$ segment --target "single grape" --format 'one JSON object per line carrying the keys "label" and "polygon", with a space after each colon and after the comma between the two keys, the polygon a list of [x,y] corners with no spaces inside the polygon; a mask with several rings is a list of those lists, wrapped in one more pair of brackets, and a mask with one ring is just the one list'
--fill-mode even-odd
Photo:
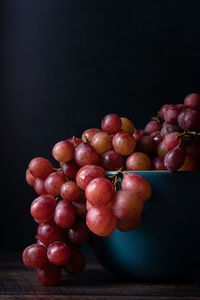
{"label": "single grape", "polygon": [[75,152],[75,158],[76,162],[79,166],[90,165],[92,164],[95,165],[99,163],[99,156],[96,152],[94,148],[88,143],[84,142],[82,142],[76,147]]}
{"label": "single grape", "polygon": [[67,162],[71,160],[74,156],[74,146],[70,143],[66,141],[61,141],[57,143],[56,143],[53,148],[52,153],[53,157],[59,162]]}
{"label": "single grape", "polygon": [[142,217],[141,216],[137,216],[131,219],[118,219],[117,222],[117,229],[123,232],[128,232],[136,229],[141,225],[142,221]]}
{"label": "single grape", "polygon": [[79,138],[72,137],[74,138],[69,138],[64,141],[71,143],[71,144],[75,147],[81,143],[82,143],[82,140]]}
{"label": "single grape", "polygon": [[94,207],[88,210],[86,217],[86,223],[89,229],[94,233],[99,236],[108,236],[112,235],[112,234],[115,229],[117,224],[117,220],[115,216],[114,216],[110,207],[106,207],[102,206],[103,207],[94,208]]}
{"label": "single grape", "polygon": [[80,221],[82,220],[77,220],[75,224],[68,229],[68,238],[70,242],[75,243],[81,244],[87,241],[89,237],[90,233],[88,228],[85,223],[86,222]]}
{"label": "single grape", "polygon": [[105,177],[105,173],[104,169],[98,166],[94,165],[87,165],[83,167],[78,171],[78,172],[76,176],[76,182],[80,189],[85,190],[86,187],[92,179],[99,177]]}
{"label": "single grape", "polygon": [[22,256],[23,261],[26,266],[30,268],[39,268],[43,266],[47,261],[47,252],[46,247],[40,244],[33,244],[28,247],[24,249]]}
{"label": "single grape", "polygon": [[82,137],[82,141],[85,142],[89,142],[89,143],[91,142],[93,137],[96,133],[101,132],[101,130],[96,128],[90,128],[83,132]]}
{"label": "single grape", "polygon": [[42,195],[47,194],[47,192],[44,185],[44,180],[40,179],[41,178],[36,178],[35,182],[34,183],[34,188],[36,192],[38,195]]}
{"label": "single grape", "polygon": [[113,201],[112,200],[114,196],[114,188],[112,184],[108,179],[104,178],[94,178],[87,186],[85,192],[86,198],[93,206],[97,206],[104,205],[111,201]]}
{"label": "single grape", "polygon": [[171,107],[164,112],[164,118],[165,122],[169,123],[167,124],[178,125],[177,116],[178,118],[179,112],[179,108],[175,106],[173,106]]}
{"label": "single grape", "polygon": [[149,135],[141,137],[137,144],[137,149],[139,152],[143,152],[147,154],[148,155],[153,156],[156,151],[157,145],[152,136],[147,136]]}
{"label": "single grape", "polygon": [[157,131],[160,131],[162,126],[160,123],[161,122],[155,121],[150,121],[146,126],[144,130],[144,131],[147,135],[151,135],[153,133]]}
{"label": "single grape", "polygon": [[112,170],[114,171],[124,167],[124,162],[122,156],[113,150],[109,150],[111,151],[105,152],[105,153],[101,155],[100,165],[107,171]]}
{"label": "single grape", "polygon": [[56,201],[54,197],[50,195],[42,195],[34,200],[31,205],[30,212],[33,218],[37,220],[40,223],[52,217],[53,214],[56,206]]}
{"label": "single grape", "polygon": [[34,183],[36,179],[31,173],[29,169],[27,169],[26,172],[26,179],[27,183],[31,186],[34,186]]}
{"label": "single grape", "polygon": [[183,165],[185,158],[185,154],[181,148],[177,147],[173,149],[166,154],[164,160],[164,164],[167,169],[171,171],[175,171],[179,169]]}
{"label": "single grape", "polygon": [[168,134],[172,132],[180,132],[182,131],[180,127],[170,124],[169,124],[165,122],[164,121],[163,126],[160,132],[161,136],[163,137]]}
{"label": "single grape", "polygon": [[54,196],[56,196],[60,195],[60,191],[61,187],[66,181],[64,174],[61,172],[53,172],[46,178],[45,183],[45,188],[48,193]]}
{"label": "single grape", "polygon": [[184,105],[188,108],[195,110],[200,110],[200,95],[196,93],[190,93],[192,94],[188,94],[185,98],[184,101]]}
{"label": "single grape", "polygon": [[49,220],[42,222],[44,223],[39,224],[37,232],[37,239],[38,239],[43,243],[46,245],[48,245],[53,242],[61,239],[62,235],[62,229],[58,227],[55,223],[53,219],[49,219]]}
{"label": "single grape", "polygon": [[118,154],[126,156],[130,155],[135,150],[136,144],[135,140],[132,135],[124,131],[120,131],[113,136],[113,140],[112,141],[114,149]]}
{"label": "single grape", "polygon": [[73,275],[77,275],[81,273],[85,267],[85,259],[81,252],[76,250],[72,250],[71,253],[70,260],[64,265],[64,269],[68,274]]}
{"label": "single grape", "polygon": [[53,265],[49,262],[48,262],[41,268],[37,269],[37,279],[41,284],[46,285],[54,285],[58,283],[61,275],[61,267],[60,267]]}
{"label": "single grape", "polygon": [[75,221],[75,211],[71,203],[67,200],[62,200],[60,201],[59,201],[55,209],[54,218],[55,222],[59,227],[63,228],[67,228],[73,225]]}
{"label": "single grape", "polygon": [[87,210],[86,205],[86,201],[85,194],[82,190],[78,199],[78,200],[72,202],[72,204],[74,208],[76,215],[82,218],[85,218]]}
{"label": "single grape", "polygon": [[64,175],[69,178],[74,180],[79,169],[79,167],[76,163],[74,159],[74,161],[72,160],[73,161],[63,163],[61,164],[61,168]]}
{"label": "single grape", "polygon": [[131,134],[133,134],[134,130],[134,125],[131,120],[127,119],[129,118],[121,117],[122,126],[121,128],[122,130]]}
{"label": "single grape", "polygon": [[161,135],[160,131],[156,131],[154,132],[149,136],[153,137],[153,139],[156,145],[158,145],[161,141],[162,143],[163,137]]}
{"label": "single grape", "polygon": [[61,195],[63,199],[70,201],[75,201],[79,198],[80,194],[80,189],[76,183],[72,181],[67,181],[69,182],[65,182],[61,187]]}
{"label": "single grape", "polygon": [[152,161],[152,169],[155,170],[166,170],[166,169],[164,165],[164,158],[162,157],[156,156],[158,157],[155,157]]}
{"label": "single grape", "polygon": [[91,143],[92,146],[98,154],[101,154],[106,152],[107,151],[111,150],[113,148],[112,143],[112,139],[110,135],[105,132],[97,132],[93,137]]}
{"label": "single grape", "polygon": [[101,123],[101,127],[103,131],[107,132],[109,134],[114,134],[120,130],[122,126],[122,122],[120,118],[120,117],[115,114],[107,114],[103,119]]}
{"label": "single grape", "polygon": [[56,241],[49,245],[47,252],[47,255],[49,262],[55,265],[60,266],[64,265],[69,261],[71,253],[70,249],[64,242],[60,241]]}
{"label": "single grape", "polygon": [[[120,190],[116,192],[112,207],[113,214],[118,218],[123,219],[130,219],[141,215],[142,212],[144,207],[144,204],[142,200],[134,191],[130,190]],[[92,210],[90,208],[89,212]]]}
{"label": "single grape", "polygon": [[39,178],[44,179],[51,173],[53,172],[53,166],[50,161],[42,157],[38,157],[33,159],[32,159],[30,163],[28,168],[30,172],[35,178]]}
{"label": "single grape", "polygon": [[185,130],[192,131],[199,131],[200,129],[200,112],[195,110],[189,109],[185,109],[181,111],[178,116],[178,122],[180,127]]}
{"label": "single grape", "polygon": [[168,152],[168,150],[164,148],[163,142],[162,142],[158,144],[157,151],[158,156],[164,158],[165,156]]}
{"label": "single grape", "polygon": [[178,135],[181,133],[177,132],[173,132],[168,134],[164,137],[163,142],[163,147],[168,151],[172,150],[174,148],[179,145],[180,141],[180,138],[179,140]]}
{"label": "single grape", "polygon": [[129,156],[126,161],[126,169],[129,170],[133,171],[144,170],[150,170],[151,168],[151,161],[147,154],[146,154],[142,152],[135,152]]}
{"label": "single grape", "polygon": [[173,106],[174,105],[168,104],[166,104],[162,106],[159,112],[159,115],[162,120],[164,120],[164,114],[167,110]]}
{"label": "single grape", "polygon": [[122,189],[125,190],[130,190],[135,192],[143,202],[145,202],[149,200],[152,194],[152,190],[151,185],[144,177],[137,174],[129,173],[130,174],[125,174],[122,181]]}
{"label": "single grape", "polygon": [[191,156],[187,155],[186,154],[184,162],[180,169],[177,170],[179,171],[196,171],[198,168],[198,160]]}
{"label": "single grape", "polygon": [[143,131],[145,130],[135,130],[133,134],[133,136],[136,142],[138,142],[139,141],[141,137],[145,136],[147,134]]}

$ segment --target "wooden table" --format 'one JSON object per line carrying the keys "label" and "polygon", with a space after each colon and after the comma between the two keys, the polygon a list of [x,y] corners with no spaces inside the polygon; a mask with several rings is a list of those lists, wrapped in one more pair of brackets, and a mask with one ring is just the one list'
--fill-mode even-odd
{"label": "wooden table", "polygon": [[51,286],[49,287],[40,285],[36,280],[35,271],[25,267],[21,261],[20,255],[15,253],[0,253],[0,300],[58,300],[98,300],[105,300],[109,299],[116,300],[126,299],[141,300],[173,300],[177,299],[194,300],[200,299],[200,274],[198,273],[180,282],[164,284],[140,283],[123,281],[123,282],[107,271],[102,268],[93,258],[89,257],[87,266],[84,272],[77,276],[71,277],[63,273],[61,283],[57,286]]}

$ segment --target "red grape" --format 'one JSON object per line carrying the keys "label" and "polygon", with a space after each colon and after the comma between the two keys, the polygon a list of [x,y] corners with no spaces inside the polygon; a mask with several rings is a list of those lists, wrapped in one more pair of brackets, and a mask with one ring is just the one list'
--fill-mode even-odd
{"label": "red grape", "polygon": [[181,111],[178,116],[178,122],[180,127],[185,130],[192,131],[199,131],[200,129],[200,112],[190,109],[185,109]]}
{"label": "red grape", "polygon": [[168,134],[164,137],[163,142],[163,147],[168,151],[172,150],[174,148],[178,145],[179,145],[180,141],[180,138],[179,140],[178,135],[181,133],[177,132],[173,132]]}
{"label": "red grape", "polygon": [[82,272],[85,267],[85,259],[81,252],[76,250],[72,250],[71,253],[70,260],[64,265],[64,269],[68,274],[73,275],[77,275]]}
{"label": "red grape", "polygon": [[46,247],[40,244],[33,244],[28,247],[24,249],[22,256],[23,261],[26,266],[30,268],[39,268],[43,266],[47,261],[47,252]]}
{"label": "red grape", "polygon": [[117,229],[123,232],[129,232],[129,231],[137,229],[141,224],[142,222],[142,218],[141,216],[137,216],[131,219],[118,219],[117,224]]}
{"label": "red grape", "polygon": [[161,135],[160,131],[156,131],[152,133],[151,136],[152,136],[154,141],[156,144],[157,146],[161,141],[162,143],[163,137]]}
{"label": "red grape", "polygon": [[54,218],[55,222],[59,227],[63,228],[67,228],[73,225],[75,221],[75,211],[71,203],[67,200],[62,200],[60,201],[59,201],[55,209]]}
{"label": "red grape", "polygon": [[137,144],[137,147],[138,151],[143,152],[149,155],[153,155],[155,153],[157,145],[152,136],[147,136],[149,135],[141,137]]}
{"label": "red grape", "polygon": [[94,148],[88,143],[84,142],[82,142],[76,147],[75,152],[75,159],[78,165],[81,166],[95,164],[93,165],[98,164],[99,160],[99,156],[96,152]]}
{"label": "red grape", "polygon": [[162,126],[158,121],[150,121],[146,126],[144,130],[145,133],[149,135],[157,131],[160,131]]}
{"label": "red grape", "polygon": [[103,168],[108,171],[111,170],[117,170],[124,167],[124,162],[122,156],[113,150],[109,150],[111,151],[106,152],[103,154],[102,154],[100,163]]}
{"label": "red grape", "polygon": [[75,201],[79,198],[80,194],[80,189],[76,183],[72,181],[67,181],[69,182],[65,182],[61,187],[61,195],[63,198],[64,199],[70,201]]}
{"label": "red grape", "polygon": [[[122,219],[130,219],[141,215],[144,206],[143,202],[140,198],[134,191],[130,190],[118,190],[120,191],[116,192],[112,207],[113,212],[116,217]],[[92,210],[91,208],[89,212]]]}
{"label": "red grape", "polygon": [[188,108],[195,110],[200,110],[200,95],[196,93],[190,93],[192,94],[188,94],[185,98],[184,101],[184,105]]}
{"label": "red grape", "polygon": [[151,185],[145,178],[137,174],[129,173],[130,174],[125,174],[122,181],[122,189],[125,190],[130,190],[135,192],[143,202],[145,202],[149,200],[152,194],[152,190]]}
{"label": "red grape", "polygon": [[77,184],[78,185],[80,189],[85,190],[86,187],[92,179],[99,177],[105,177],[105,173],[104,169],[98,166],[94,165],[87,165],[83,167],[78,171],[78,172],[76,176],[76,180]]}
{"label": "red grape", "polygon": [[40,179],[41,178],[36,178],[35,182],[34,183],[34,188],[36,192],[38,195],[42,195],[47,194],[47,192],[44,185],[44,180]]}
{"label": "red grape", "polygon": [[50,219],[46,221],[40,224],[39,224],[37,232],[37,239],[38,239],[43,243],[46,245],[48,245],[53,242],[61,239],[62,235],[62,229],[58,227],[55,223],[53,219]]}
{"label": "red grape", "polygon": [[181,150],[178,146],[170,151],[165,155],[164,162],[165,167],[169,170],[172,171],[178,170],[183,164],[185,159],[185,154],[182,149]]}
{"label": "red grape", "polygon": [[60,241],[56,241],[49,245],[47,252],[47,255],[49,262],[55,265],[60,266],[64,265],[69,261],[71,253],[70,249],[64,242]]}
{"label": "red grape", "polygon": [[101,132],[101,130],[96,128],[90,128],[83,132],[82,137],[82,141],[85,142],[91,142],[93,137],[96,133]]}
{"label": "red grape", "polygon": [[102,130],[110,134],[114,134],[120,130],[122,126],[122,122],[120,118],[120,117],[115,114],[110,114],[106,115],[103,119],[101,123],[101,126]]}
{"label": "red grape", "polygon": [[138,142],[139,141],[141,137],[145,136],[147,134],[143,131],[145,130],[135,130],[133,134],[133,136],[136,142]]}
{"label": "red grape", "polygon": [[107,151],[111,150],[113,148],[112,143],[112,139],[110,135],[105,132],[97,132],[93,137],[91,143],[92,146],[98,154],[101,154],[106,152]]}
{"label": "red grape", "polygon": [[99,236],[108,236],[112,235],[113,232],[116,227],[117,223],[117,220],[115,216],[114,216],[110,207],[106,207],[102,206],[103,207],[94,208],[94,207],[90,209],[87,213],[86,218],[86,223],[89,229],[94,233]]}
{"label": "red grape", "polygon": [[34,200],[31,205],[30,211],[33,218],[35,219],[40,223],[50,218],[53,214],[55,209],[56,203],[56,201],[54,197],[50,195],[42,195]]}
{"label": "red grape", "polygon": [[108,179],[104,178],[95,178],[88,184],[85,191],[86,199],[94,206],[104,205],[111,201],[113,201],[112,200],[114,196],[114,189],[112,184]]}
{"label": "red grape", "polygon": [[151,168],[151,161],[149,157],[145,153],[141,152],[135,152],[129,156],[126,161],[126,169],[129,170],[135,171],[140,170],[150,170]]}
{"label": "red grape", "polygon": [[34,186],[34,183],[36,179],[31,173],[29,169],[27,169],[26,172],[26,179],[27,183],[31,186]]}
{"label": "red grape", "polygon": [[186,154],[193,157],[197,159],[200,159],[200,140],[193,139],[192,141],[191,139],[188,141],[184,141],[183,147]]}
{"label": "red grape", "polygon": [[164,120],[164,114],[168,109],[172,107],[172,105],[170,104],[166,104],[162,106],[159,112],[159,115],[162,120]]}
{"label": "red grape", "polygon": [[72,161],[68,162],[62,163],[61,167],[63,174],[67,177],[71,179],[75,179],[77,173],[79,169],[79,168],[75,161]]}
{"label": "red grape", "polygon": [[82,140],[79,138],[72,137],[74,138],[69,138],[64,141],[71,143],[71,144],[75,147],[81,143],[82,143]]}
{"label": "red grape", "polygon": [[121,129],[124,131],[129,132],[127,133],[133,134],[134,130],[134,125],[131,120],[127,119],[129,118],[121,117],[122,125]]}
{"label": "red grape", "polygon": [[45,183],[45,188],[48,193],[54,196],[56,196],[60,195],[60,191],[61,187],[66,181],[65,176],[60,172],[53,172],[46,178]]}
{"label": "red grape", "polygon": [[39,157],[32,159],[30,163],[28,168],[30,172],[34,177],[44,179],[51,173],[53,172],[53,166],[50,161],[42,157]]}
{"label": "red grape", "polygon": [[37,279],[41,284],[46,285],[53,285],[57,284],[60,278],[61,274],[61,267],[56,266],[51,264],[52,263],[47,262],[42,268],[37,269]]}
{"label": "red grape", "polygon": [[61,141],[54,145],[52,152],[53,157],[59,162],[67,162],[71,160],[74,156],[74,146],[70,143],[66,141]]}
{"label": "red grape", "polygon": [[81,244],[82,243],[86,242],[88,240],[89,236],[90,233],[88,228],[85,223],[86,222],[80,221],[82,220],[77,220],[75,224],[70,228],[68,230],[68,238],[70,242],[75,243]]}
{"label": "red grape", "polygon": [[164,122],[163,125],[163,126],[160,132],[161,136],[163,137],[168,134],[172,132],[181,132],[181,128],[177,126],[170,124]]}
{"label": "red grape", "polygon": [[159,143],[159,144],[157,148],[157,152],[158,156],[164,158],[168,151],[168,150],[164,148],[163,142]]}
{"label": "red grape", "polygon": [[82,190],[78,199],[78,200],[72,202],[72,204],[74,208],[76,215],[82,218],[84,218],[86,215],[87,210],[86,205],[86,201],[85,194]]}
{"label": "red grape", "polygon": [[179,112],[179,108],[175,106],[173,106],[171,107],[164,112],[164,118],[165,122],[169,123],[167,124],[177,125],[178,123],[177,119]]}
{"label": "red grape", "polygon": [[166,170],[165,166],[164,165],[164,158],[162,157],[155,157],[152,161],[152,169],[155,170]]}
{"label": "red grape", "polygon": [[131,154],[135,150],[136,144],[135,140],[132,135],[124,131],[120,131],[114,135],[113,140],[112,139],[114,149],[118,154],[126,156]]}

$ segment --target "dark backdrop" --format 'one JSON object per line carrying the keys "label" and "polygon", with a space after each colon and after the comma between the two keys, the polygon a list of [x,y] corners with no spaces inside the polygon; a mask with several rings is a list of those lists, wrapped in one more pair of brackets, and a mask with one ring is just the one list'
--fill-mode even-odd
{"label": "dark backdrop", "polygon": [[129,117],[133,120],[137,128],[142,127],[151,116],[155,114],[163,103],[180,103],[188,92],[200,91],[200,16],[200,1],[186,1],[134,0],[130,1],[66,0],[1,0],[1,7],[1,93],[1,176],[1,239],[0,248],[10,250],[21,249],[34,241],[35,225],[29,213],[30,202],[36,197],[32,190],[25,182],[24,175],[29,161],[36,156],[44,156],[50,159],[52,146],[58,141],[74,135],[79,136],[83,130],[92,127],[98,127],[103,116],[110,112]]}

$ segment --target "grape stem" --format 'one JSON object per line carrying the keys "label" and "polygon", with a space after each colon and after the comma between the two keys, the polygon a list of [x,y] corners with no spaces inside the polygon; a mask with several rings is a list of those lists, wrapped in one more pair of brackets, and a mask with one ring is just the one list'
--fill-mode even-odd
{"label": "grape stem", "polygon": [[159,123],[161,123],[160,116],[159,117],[159,113],[158,111],[157,116],[151,118],[151,120],[156,121]]}
{"label": "grape stem", "polygon": [[114,188],[115,193],[117,190],[117,183],[122,181],[123,180],[119,177],[122,175],[123,175],[122,168],[122,167],[118,169],[116,173],[113,181],[112,181]]}

